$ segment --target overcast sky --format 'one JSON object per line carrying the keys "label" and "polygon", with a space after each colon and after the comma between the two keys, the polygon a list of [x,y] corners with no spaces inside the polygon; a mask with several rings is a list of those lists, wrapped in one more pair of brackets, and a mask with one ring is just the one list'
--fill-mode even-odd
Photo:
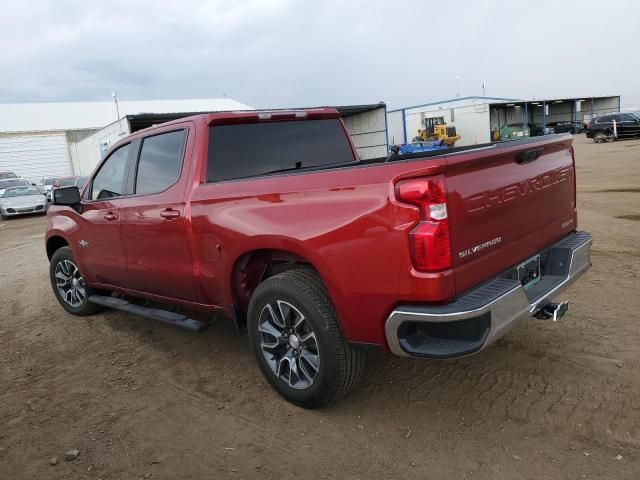
{"label": "overcast sky", "polygon": [[482,80],[486,81],[487,95],[519,98],[623,94],[623,103],[640,103],[640,1],[478,1],[438,2],[393,0],[339,1],[325,0],[313,1],[297,0],[148,1],[0,0],[0,102],[110,100],[111,90],[126,100],[213,97],[227,96],[256,107],[303,106],[387,101],[392,108],[456,96],[458,76],[461,96],[480,95]]}

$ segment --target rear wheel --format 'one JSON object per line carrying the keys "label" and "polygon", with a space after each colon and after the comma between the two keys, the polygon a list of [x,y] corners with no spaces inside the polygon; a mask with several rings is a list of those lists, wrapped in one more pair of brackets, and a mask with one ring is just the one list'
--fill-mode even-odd
{"label": "rear wheel", "polygon": [[284,272],[269,278],[260,284],[252,296],[249,307],[248,324],[251,346],[263,374],[280,395],[293,404],[306,408],[317,408],[327,405],[345,395],[354,385],[362,374],[365,360],[364,352],[352,348],[345,340],[339,328],[335,309],[318,274],[310,269],[297,269]]}
{"label": "rear wheel", "polygon": [[598,131],[594,136],[594,141],[597,143],[603,143],[609,140],[610,134],[609,136],[608,132],[602,131]]}
{"label": "rear wheel", "polygon": [[66,311],[72,314],[80,316],[92,315],[100,310],[99,306],[88,301],[89,296],[96,292],[88,286],[87,286],[81,273],[71,250],[69,247],[63,247],[55,251],[50,262],[50,280],[56,298]]}

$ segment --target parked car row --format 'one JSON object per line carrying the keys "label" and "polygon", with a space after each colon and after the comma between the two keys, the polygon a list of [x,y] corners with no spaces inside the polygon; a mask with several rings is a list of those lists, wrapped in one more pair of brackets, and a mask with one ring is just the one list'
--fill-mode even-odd
{"label": "parked car row", "polygon": [[59,177],[48,177],[42,178],[38,184],[32,183],[27,179],[18,177],[14,172],[4,171],[0,171],[0,217],[3,219],[14,216],[24,214],[38,213],[39,212],[46,213],[48,204],[51,200],[53,191],[57,189],[71,186],[76,187],[81,190],[87,182],[88,177],[79,176]]}
{"label": "parked car row", "polygon": [[585,129],[584,124],[580,122],[564,121],[555,121],[546,124],[550,127],[557,133],[569,133],[576,134],[583,133]]}
{"label": "parked car row", "polygon": [[520,139],[530,137],[546,135],[556,133],[553,127],[549,126],[544,126],[537,123],[514,122],[503,125],[500,130],[500,136],[501,140],[509,140]]}
{"label": "parked car row", "polygon": [[47,177],[42,179],[39,184],[46,194],[49,201],[51,200],[52,191],[56,189],[66,187],[73,186],[77,187],[81,190],[86,183],[88,177],[80,176],[70,176],[66,177]]}
{"label": "parked car row", "polygon": [[617,113],[594,118],[587,124],[565,120],[549,122],[544,125],[530,122],[514,122],[503,125],[500,129],[500,139],[508,140],[545,135],[556,133],[568,133],[577,134],[585,132],[588,138],[593,138],[597,141],[611,140],[615,137],[619,138],[640,137],[640,112],[631,112],[627,113]]}

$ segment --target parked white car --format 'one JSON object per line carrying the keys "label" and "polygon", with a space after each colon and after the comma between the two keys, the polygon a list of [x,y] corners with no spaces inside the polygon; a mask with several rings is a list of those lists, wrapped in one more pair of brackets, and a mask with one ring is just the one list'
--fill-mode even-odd
{"label": "parked white car", "polygon": [[40,188],[44,191],[46,195],[48,200],[51,201],[51,194],[54,184],[59,180],[58,177],[46,177],[40,180],[39,184]]}

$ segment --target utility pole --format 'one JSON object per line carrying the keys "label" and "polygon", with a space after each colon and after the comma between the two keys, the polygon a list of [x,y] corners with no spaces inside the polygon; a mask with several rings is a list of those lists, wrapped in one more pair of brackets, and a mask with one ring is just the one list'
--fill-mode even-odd
{"label": "utility pole", "polygon": [[486,95],[486,81],[483,81],[482,84],[482,90],[483,102],[486,103],[486,99],[485,101]]}
{"label": "utility pole", "polygon": [[115,91],[114,90],[111,94],[115,104],[117,116],[117,119],[120,120],[119,108],[118,104],[117,95]]}
{"label": "utility pole", "polygon": [[460,96],[460,77],[458,76],[454,77],[456,78],[457,89],[456,96],[458,99]]}

